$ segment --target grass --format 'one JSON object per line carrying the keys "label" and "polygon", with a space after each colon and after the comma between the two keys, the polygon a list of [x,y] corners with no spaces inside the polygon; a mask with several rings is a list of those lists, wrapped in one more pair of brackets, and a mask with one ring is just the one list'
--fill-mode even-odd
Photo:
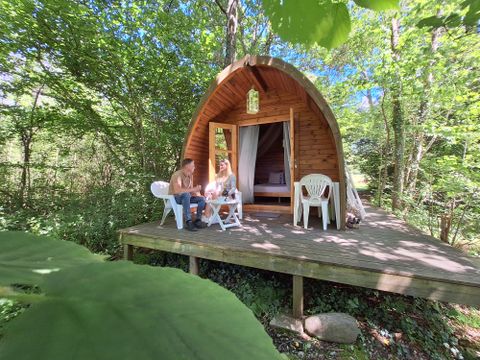
{"label": "grass", "polygon": [[458,306],[454,306],[448,313],[448,316],[459,324],[467,326],[476,329],[480,329],[480,310],[472,308],[462,308]]}
{"label": "grass", "polygon": [[480,238],[479,238],[474,242],[469,244],[468,247],[468,251],[469,255],[474,256],[477,258],[477,263],[476,261],[477,266],[480,266]]}
{"label": "grass", "polygon": [[340,359],[343,360],[369,360],[370,358],[368,354],[365,350],[361,345],[342,345],[341,347],[343,351],[340,354]]}

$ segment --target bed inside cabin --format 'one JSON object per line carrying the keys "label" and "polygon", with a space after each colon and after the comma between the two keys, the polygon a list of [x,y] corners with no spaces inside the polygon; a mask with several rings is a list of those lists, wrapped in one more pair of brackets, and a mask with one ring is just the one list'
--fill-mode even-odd
{"label": "bed inside cabin", "polygon": [[268,124],[259,125],[258,147],[255,166],[254,189],[254,203],[259,205],[263,204],[268,205],[268,204],[283,205],[289,206],[291,197],[289,181],[286,178],[285,166],[289,166],[286,156],[290,155],[284,150],[284,137],[285,133],[284,129],[283,122]]}

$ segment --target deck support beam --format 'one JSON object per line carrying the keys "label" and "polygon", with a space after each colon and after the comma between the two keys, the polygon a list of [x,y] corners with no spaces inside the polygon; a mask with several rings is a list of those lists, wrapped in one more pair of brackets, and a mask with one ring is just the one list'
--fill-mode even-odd
{"label": "deck support beam", "polygon": [[128,244],[125,244],[124,247],[124,259],[127,260],[132,260],[133,258],[133,246]]}
{"label": "deck support beam", "polygon": [[293,275],[293,309],[292,313],[293,317],[297,319],[301,319],[303,316],[304,307],[303,286],[303,276]]}
{"label": "deck support beam", "polygon": [[198,275],[199,273],[199,258],[194,256],[189,256],[189,273],[190,273],[194,275]]}

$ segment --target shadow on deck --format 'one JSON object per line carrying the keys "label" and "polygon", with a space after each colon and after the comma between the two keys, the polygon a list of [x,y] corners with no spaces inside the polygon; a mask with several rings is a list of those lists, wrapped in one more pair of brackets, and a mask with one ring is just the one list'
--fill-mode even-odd
{"label": "shadow on deck", "polygon": [[144,224],[120,230],[121,243],[126,246],[127,257],[131,253],[133,245],[191,256],[191,266],[195,267],[195,259],[202,258],[301,276],[426,298],[472,305],[480,306],[480,268],[464,253],[410,227],[406,223],[378,208],[367,207],[367,219],[357,230],[338,231],[332,227],[323,232],[319,219],[311,217],[309,229],[292,225],[291,216],[283,215],[267,217],[255,217],[245,214],[241,228],[232,228],[224,232],[216,225],[195,233],[176,229],[174,220],[170,218],[163,227],[157,222]]}

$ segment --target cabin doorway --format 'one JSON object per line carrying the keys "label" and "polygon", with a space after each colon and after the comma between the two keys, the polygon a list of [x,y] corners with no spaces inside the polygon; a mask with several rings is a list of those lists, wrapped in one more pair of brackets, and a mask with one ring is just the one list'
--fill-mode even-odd
{"label": "cabin doorway", "polygon": [[209,124],[209,182],[214,182],[220,160],[229,159],[237,179],[237,187],[242,193],[244,210],[255,212],[271,212],[292,213],[293,207],[294,155],[294,135],[293,110],[291,109],[290,114],[273,122],[257,119],[252,123],[242,123],[241,125],[211,122]]}
{"label": "cabin doorway", "polygon": [[258,146],[256,160],[254,178],[254,204],[258,205],[285,206],[287,210],[290,205],[291,198],[289,182],[287,178],[289,174],[289,163],[287,151],[285,151],[285,135],[284,126],[285,122],[279,122],[259,125]]}
{"label": "cabin doorway", "polygon": [[276,119],[276,121],[263,121],[257,118],[255,123],[249,124],[241,124],[239,128],[238,172],[239,188],[242,194],[245,211],[262,212],[272,212],[291,213],[293,208],[294,154],[294,144],[293,109],[285,117]]}

